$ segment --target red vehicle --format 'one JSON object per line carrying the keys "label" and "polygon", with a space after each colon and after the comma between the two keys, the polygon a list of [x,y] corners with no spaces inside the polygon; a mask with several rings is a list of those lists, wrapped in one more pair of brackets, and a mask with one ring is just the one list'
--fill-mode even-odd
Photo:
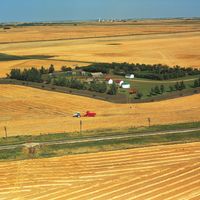
{"label": "red vehicle", "polygon": [[95,117],[96,115],[96,113],[88,111],[87,111],[85,115],[83,116],[86,117]]}

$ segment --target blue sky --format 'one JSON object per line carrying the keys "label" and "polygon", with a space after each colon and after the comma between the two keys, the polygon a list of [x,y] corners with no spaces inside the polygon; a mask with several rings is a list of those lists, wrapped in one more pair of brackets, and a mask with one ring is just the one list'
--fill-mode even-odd
{"label": "blue sky", "polygon": [[0,0],[0,21],[3,22],[26,21],[26,22],[33,21],[46,21],[69,20],[85,20],[103,18],[107,18],[111,19],[116,18],[120,19],[123,18],[154,18],[177,17],[200,17],[200,0]]}

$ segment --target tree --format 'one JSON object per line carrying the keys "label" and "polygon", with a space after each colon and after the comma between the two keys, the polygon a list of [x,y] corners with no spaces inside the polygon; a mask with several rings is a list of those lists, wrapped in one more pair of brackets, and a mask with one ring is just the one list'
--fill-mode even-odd
{"label": "tree", "polygon": [[47,74],[48,72],[49,71],[42,66],[40,69],[40,73],[43,74]]}
{"label": "tree", "polygon": [[155,95],[155,88],[151,88],[150,95]]}
{"label": "tree", "polygon": [[54,65],[51,64],[48,71],[49,73],[53,73],[55,70]]}
{"label": "tree", "polygon": [[199,87],[199,83],[198,80],[195,80],[194,83],[194,87],[196,87],[194,88]]}
{"label": "tree", "polygon": [[104,81],[103,83],[99,83],[98,86],[98,92],[103,93],[105,93],[107,90],[107,85]]}
{"label": "tree", "polygon": [[21,78],[21,70],[19,69],[12,69],[10,73],[10,77],[11,79],[15,79],[20,80]]}
{"label": "tree", "polygon": [[115,83],[111,85],[110,88],[107,93],[110,95],[116,95],[117,93],[118,88],[117,87]]}
{"label": "tree", "polygon": [[68,71],[72,71],[72,68],[70,67],[62,66],[61,69],[61,71],[65,72]]}
{"label": "tree", "polygon": [[169,87],[170,92],[173,92],[174,90],[174,88],[171,84]]}
{"label": "tree", "polygon": [[180,90],[182,90],[186,88],[186,87],[183,81],[180,83]]}
{"label": "tree", "polygon": [[160,91],[163,95],[164,91],[165,93],[165,89],[164,85],[161,85],[160,87]]}
{"label": "tree", "polygon": [[175,86],[175,90],[180,90],[180,87],[179,82],[176,82]]}
{"label": "tree", "polygon": [[155,92],[156,94],[160,94],[160,88],[157,86],[155,86]]}
{"label": "tree", "polygon": [[144,95],[140,92],[137,92],[135,98],[136,99],[141,99],[143,96]]}

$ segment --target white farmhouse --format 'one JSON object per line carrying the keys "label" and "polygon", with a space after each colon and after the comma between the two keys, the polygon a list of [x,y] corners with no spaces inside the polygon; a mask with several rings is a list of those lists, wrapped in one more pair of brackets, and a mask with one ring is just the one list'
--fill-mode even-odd
{"label": "white farmhouse", "polygon": [[135,78],[134,74],[127,74],[125,77],[125,78],[130,79],[134,79]]}
{"label": "white farmhouse", "polygon": [[111,85],[115,82],[111,79],[109,79],[108,82],[109,85]]}

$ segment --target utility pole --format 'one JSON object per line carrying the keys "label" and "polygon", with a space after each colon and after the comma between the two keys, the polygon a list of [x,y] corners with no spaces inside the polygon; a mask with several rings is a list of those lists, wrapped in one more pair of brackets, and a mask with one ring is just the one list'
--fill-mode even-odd
{"label": "utility pole", "polygon": [[80,120],[80,135],[82,132],[82,120]]}
{"label": "utility pole", "polygon": [[5,136],[6,140],[8,135],[7,134],[7,127],[5,126],[4,125]]}
{"label": "utility pole", "polygon": [[151,118],[148,118],[149,128],[151,125]]}

